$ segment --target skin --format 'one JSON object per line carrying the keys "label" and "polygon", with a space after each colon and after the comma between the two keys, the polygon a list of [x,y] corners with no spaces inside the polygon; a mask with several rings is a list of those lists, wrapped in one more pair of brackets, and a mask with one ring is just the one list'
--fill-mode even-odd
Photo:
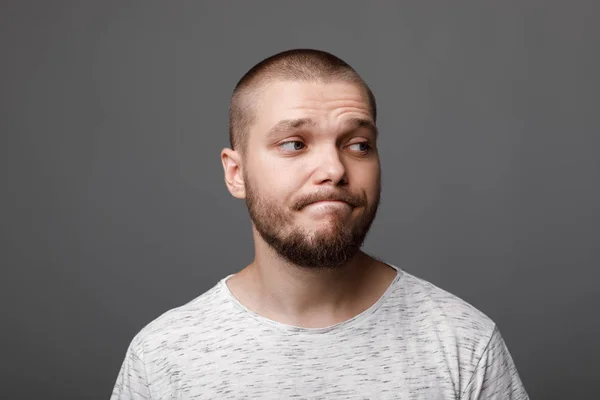
{"label": "skin", "polygon": [[[346,233],[368,229],[379,202],[381,174],[376,131],[365,93],[355,84],[343,82],[316,82],[274,81],[263,87],[256,99],[256,115],[250,129],[245,155],[227,148],[221,152],[227,188],[234,197],[246,200],[254,220],[268,224],[258,229],[256,223],[252,225],[255,250],[254,261],[227,281],[231,293],[249,309],[267,318],[286,324],[311,328],[327,327],[350,319],[373,305],[384,293],[397,273],[392,268],[359,250],[340,262],[323,257],[310,264],[311,257],[294,259],[286,258],[266,241],[261,231],[268,229],[276,236],[286,239],[295,235],[305,248],[333,243]],[[323,199],[336,200],[315,202]]]}

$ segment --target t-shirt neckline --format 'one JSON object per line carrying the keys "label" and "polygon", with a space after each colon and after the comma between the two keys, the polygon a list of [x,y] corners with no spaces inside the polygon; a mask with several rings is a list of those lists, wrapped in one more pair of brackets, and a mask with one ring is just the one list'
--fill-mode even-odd
{"label": "t-shirt neckline", "polygon": [[236,274],[231,274],[223,278],[218,284],[226,297],[230,301],[241,311],[260,323],[274,327],[281,330],[293,333],[318,334],[328,333],[347,328],[360,322],[368,318],[376,312],[387,299],[402,276],[402,270],[398,267],[394,265],[385,263],[396,271],[396,275],[385,291],[377,301],[364,311],[349,319],[326,327],[314,328],[310,328],[291,325],[276,321],[260,315],[248,308],[237,299],[230,290],[226,283],[226,281]]}

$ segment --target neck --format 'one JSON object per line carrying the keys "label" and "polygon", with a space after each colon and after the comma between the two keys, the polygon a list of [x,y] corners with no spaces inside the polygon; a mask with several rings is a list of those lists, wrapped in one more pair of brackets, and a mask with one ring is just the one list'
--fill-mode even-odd
{"label": "neck", "polygon": [[294,265],[281,258],[277,253],[264,242],[257,240],[256,245],[256,256],[254,261],[228,281],[229,288],[242,304],[258,314],[279,322],[297,326],[310,327],[318,327],[329,326],[351,318],[373,305],[386,290],[396,273],[393,269],[360,251],[354,257],[338,267],[325,269],[306,268]]}

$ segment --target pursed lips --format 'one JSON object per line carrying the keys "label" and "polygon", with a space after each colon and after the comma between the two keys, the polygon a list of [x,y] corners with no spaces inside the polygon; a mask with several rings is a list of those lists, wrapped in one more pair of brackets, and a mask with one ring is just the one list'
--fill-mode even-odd
{"label": "pursed lips", "polygon": [[308,204],[311,205],[324,205],[341,206],[345,206],[352,207],[351,205],[346,202],[339,200],[322,200],[320,201],[315,202]]}

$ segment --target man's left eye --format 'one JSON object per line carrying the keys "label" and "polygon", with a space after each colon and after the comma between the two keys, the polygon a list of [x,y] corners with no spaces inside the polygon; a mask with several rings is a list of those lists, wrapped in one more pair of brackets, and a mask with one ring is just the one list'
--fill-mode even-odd
{"label": "man's left eye", "polygon": [[360,152],[367,152],[372,147],[366,142],[359,142],[361,143],[356,143],[352,144],[349,146],[352,150]]}

